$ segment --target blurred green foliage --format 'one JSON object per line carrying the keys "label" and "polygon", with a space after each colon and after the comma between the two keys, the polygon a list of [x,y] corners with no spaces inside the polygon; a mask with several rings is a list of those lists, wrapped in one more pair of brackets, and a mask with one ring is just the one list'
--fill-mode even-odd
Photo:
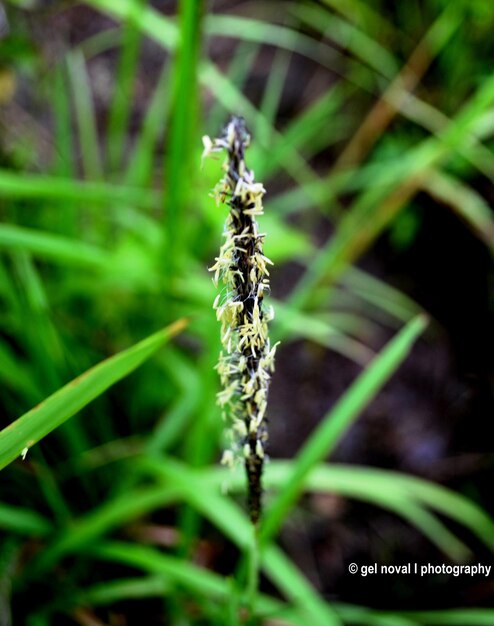
{"label": "blurred green foliage", "polygon": [[[408,2],[341,0],[233,4],[220,14],[198,0],[181,0],[175,20],[143,0],[89,0],[78,5],[34,2],[8,2],[9,31],[0,42],[0,101],[3,131],[0,146],[0,376],[3,412],[0,436],[0,465],[22,456],[3,471],[0,511],[0,618],[2,626],[112,623],[125,600],[146,604],[162,624],[245,624],[244,604],[249,606],[252,623],[343,625],[493,624],[494,609],[403,613],[378,611],[326,601],[276,542],[276,533],[293,513],[303,490],[337,493],[388,509],[420,530],[449,559],[464,560],[472,553],[460,525],[493,551],[493,520],[475,503],[440,486],[391,471],[326,464],[324,460],[408,354],[426,324],[419,306],[403,293],[354,266],[384,232],[399,250],[410,246],[421,227],[422,213],[415,205],[417,193],[425,193],[445,204],[492,251],[494,227],[487,197],[475,184],[476,180],[494,181],[492,43],[494,8],[484,0]],[[287,296],[276,305],[273,333],[286,349],[299,338],[338,352],[365,368],[292,461],[272,461],[265,473],[269,494],[260,555],[253,554],[252,531],[240,504],[222,488],[226,482],[233,494],[244,489],[243,476],[217,467],[222,427],[215,401],[219,331],[211,307],[215,294],[207,270],[220,244],[225,213],[208,195],[220,175],[219,163],[207,160],[201,169],[201,133],[215,134],[231,112],[244,115],[254,139],[247,161],[268,190],[267,214],[262,220],[267,254],[287,277],[293,264],[300,266]],[[237,566],[224,576],[198,564],[211,536],[235,548]],[[151,43],[160,52],[154,91],[142,97],[143,48]],[[42,43],[59,19],[81,19],[81,34]],[[265,594],[249,587],[249,563],[254,557],[276,590]],[[187,318],[186,330],[160,350],[169,333],[158,329]],[[314,84],[303,85],[294,68],[302,61],[310,65]],[[316,243],[310,226],[322,219],[331,236]],[[308,88],[300,106],[290,112],[287,93]],[[397,333],[376,356],[381,325]],[[260,54],[270,50],[269,69],[259,74]],[[109,77],[97,67],[98,59],[110,59],[112,71]],[[259,98],[251,85],[263,80]],[[117,382],[152,356],[124,382]]]}

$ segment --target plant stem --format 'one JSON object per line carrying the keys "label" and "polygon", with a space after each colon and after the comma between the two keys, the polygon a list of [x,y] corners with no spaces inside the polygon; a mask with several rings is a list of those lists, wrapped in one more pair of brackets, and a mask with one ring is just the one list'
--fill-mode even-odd
{"label": "plant stem", "polygon": [[171,119],[169,129],[165,167],[165,215],[167,272],[170,279],[174,274],[174,270],[181,266],[177,257],[183,249],[180,239],[183,235],[184,224],[182,218],[191,187],[192,149],[192,141],[197,119],[197,71],[200,43],[202,8],[203,4],[202,0],[181,0],[180,5],[180,39],[173,70],[173,80],[172,84],[173,94]]}
{"label": "plant stem", "polygon": [[246,589],[247,593],[246,598],[246,607],[248,612],[247,623],[253,626],[256,622],[255,615],[255,608],[259,584],[260,545],[259,542],[259,526],[256,524],[252,524],[252,541],[249,554],[248,570],[247,574],[248,576]]}

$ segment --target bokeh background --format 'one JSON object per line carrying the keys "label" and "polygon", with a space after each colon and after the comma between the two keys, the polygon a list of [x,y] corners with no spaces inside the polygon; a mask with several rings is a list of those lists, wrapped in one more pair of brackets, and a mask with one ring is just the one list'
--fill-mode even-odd
{"label": "bokeh background", "polygon": [[[85,2],[13,0],[0,3],[0,337],[1,425],[2,429],[87,369],[181,319],[187,327],[126,378],[117,370],[108,389],[79,396],[81,410],[73,418],[67,393],[51,417],[38,412],[48,435],[3,470],[0,485],[0,626],[242,624],[417,625],[494,623],[494,576],[362,576],[348,574],[348,564],[494,563],[493,456],[492,270],[494,173],[494,7],[486,0],[431,0],[209,1],[92,0]],[[243,607],[249,542],[242,471],[232,475],[218,466],[223,444],[215,366],[219,349],[219,328],[211,306],[216,293],[208,271],[221,244],[226,208],[216,206],[209,193],[221,175],[221,159],[201,163],[202,135],[217,136],[231,113],[244,115],[253,138],[246,161],[268,190],[261,225],[272,267],[273,340],[281,339],[270,394],[270,438],[265,499],[267,512],[291,480],[307,440],[322,442],[299,489],[304,492],[284,513],[274,548],[263,556],[253,618]],[[316,430],[339,418],[333,410],[346,397],[340,429],[328,435]],[[394,361],[385,368],[379,354],[392,341],[403,341]],[[419,336],[422,312],[430,319],[427,330]],[[358,384],[368,371],[376,387]],[[9,445],[0,433],[0,459]],[[90,386],[104,379],[97,371]]]}

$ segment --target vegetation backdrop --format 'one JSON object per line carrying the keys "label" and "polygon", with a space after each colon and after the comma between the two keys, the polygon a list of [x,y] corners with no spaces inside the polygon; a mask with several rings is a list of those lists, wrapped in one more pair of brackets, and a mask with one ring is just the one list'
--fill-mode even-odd
{"label": "vegetation backdrop", "polygon": [[[88,0],[84,2],[12,0],[0,3],[0,427],[0,626],[219,624],[413,626],[494,624],[493,577],[440,575],[363,576],[349,573],[349,564],[491,564],[494,551],[492,425],[492,276],[494,171],[494,78],[492,74],[494,7],[484,0],[306,0],[299,2]],[[216,401],[219,328],[212,306],[216,294],[209,271],[221,243],[226,210],[209,196],[221,173],[221,160],[201,163],[202,135],[217,136],[232,113],[243,115],[253,138],[246,161],[267,190],[261,226],[271,270],[272,342],[280,340],[269,405],[271,459],[265,471],[265,509],[256,546],[245,506],[245,476],[220,466],[223,426]]]}

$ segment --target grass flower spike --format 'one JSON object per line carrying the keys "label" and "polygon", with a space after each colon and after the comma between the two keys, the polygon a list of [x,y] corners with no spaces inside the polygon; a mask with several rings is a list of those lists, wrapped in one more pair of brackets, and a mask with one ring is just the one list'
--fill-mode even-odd
{"label": "grass flower spike", "polygon": [[223,456],[222,462],[230,466],[238,459],[244,459],[248,482],[248,509],[252,521],[255,525],[260,518],[262,489],[261,480],[267,437],[266,411],[268,388],[274,365],[275,346],[271,347],[268,335],[268,322],[273,316],[272,308],[266,309],[263,304],[264,296],[269,290],[269,266],[271,262],[263,253],[264,234],[259,233],[256,217],[263,214],[262,200],[265,193],[263,185],[254,181],[254,173],[246,167],[244,153],[251,139],[242,118],[232,117],[222,136],[216,139],[204,138],[205,155],[226,149],[227,157],[224,165],[225,175],[215,189],[215,200],[228,204],[230,208],[224,231],[225,241],[213,267],[215,285],[223,283],[225,290],[215,298],[214,306],[218,319],[221,323],[221,338],[223,347],[217,367],[222,387],[218,397],[228,429],[229,446]]}

